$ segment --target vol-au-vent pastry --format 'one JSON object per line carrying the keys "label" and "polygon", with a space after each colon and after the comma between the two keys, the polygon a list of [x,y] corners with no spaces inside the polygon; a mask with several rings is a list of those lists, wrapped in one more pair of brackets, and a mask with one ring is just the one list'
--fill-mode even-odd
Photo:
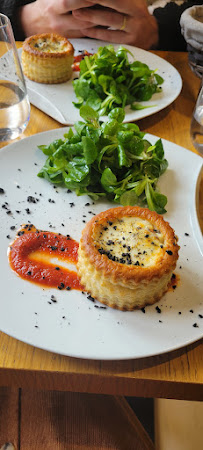
{"label": "vol-au-vent pastry", "polygon": [[108,306],[122,310],[133,310],[154,303],[160,299],[167,290],[178,258],[178,249],[177,238],[169,223],[164,220],[162,216],[145,208],[127,206],[112,208],[93,217],[87,224],[83,230],[79,245],[78,262],[78,271],[81,282],[85,289],[93,297]]}
{"label": "vol-au-vent pastry", "polygon": [[30,79],[39,83],[54,84],[65,82],[71,78],[72,74],[72,66],[74,58],[74,49],[71,43],[66,38],[54,33],[44,33],[42,34],[34,35],[27,38],[23,43],[22,56],[22,66],[24,74]]}

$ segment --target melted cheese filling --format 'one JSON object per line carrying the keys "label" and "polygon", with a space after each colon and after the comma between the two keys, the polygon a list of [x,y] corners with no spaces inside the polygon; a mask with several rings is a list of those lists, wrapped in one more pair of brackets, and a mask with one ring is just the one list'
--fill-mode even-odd
{"label": "melted cheese filling", "polygon": [[39,39],[36,41],[32,43],[32,46],[40,51],[48,53],[56,53],[66,51],[68,47],[67,46],[63,41],[56,40],[52,40],[48,38],[44,39]]}
{"label": "melted cheese filling", "polygon": [[148,221],[139,218],[131,217],[126,217],[113,221],[108,221],[100,230],[98,235],[95,240],[95,245],[99,252],[106,255],[110,259],[124,264],[141,266],[147,267],[155,265],[158,259],[162,257],[165,251],[164,248],[164,235],[158,230]]}

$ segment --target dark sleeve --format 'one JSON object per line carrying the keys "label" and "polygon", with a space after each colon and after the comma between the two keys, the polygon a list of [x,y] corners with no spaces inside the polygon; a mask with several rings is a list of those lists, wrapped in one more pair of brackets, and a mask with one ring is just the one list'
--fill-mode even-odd
{"label": "dark sleeve", "polygon": [[22,6],[26,5],[26,4],[34,2],[36,0],[0,0],[0,12],[8,16],[11,22],[15,39],[16,40],[24,40],[25,36],[23,31],[19,23],[18,16],[19,8]]}
{"label": "dark sleeve", "polygon": [[159,33],[159,43],[157,49],[161,50],[176,51],[186,51],[187,49],[186,41],[181,33],[180,20],[181,15],[184,10],[195,5],[202,5],[203,1],[199,0],[191,1],[190,0],[179,5],[173,2],[167,3],[165,7],[161,8],[156,8],[153,12],[153,14],[156,19],[158,23]]}

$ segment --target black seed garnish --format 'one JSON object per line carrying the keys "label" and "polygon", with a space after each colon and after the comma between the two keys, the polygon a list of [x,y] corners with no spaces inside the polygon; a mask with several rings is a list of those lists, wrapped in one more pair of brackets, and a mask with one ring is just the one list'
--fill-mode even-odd
{"label": "black seed garnish", "polygon": [[158,314],[159,313],[160,315],[161,311],[161,310],[157,305],[156,308],[155,308]]}
{"label": "black seed garnish", "polygon": [[90,206],[90,203],[86,203],[85,206]]}
{"label": "black seed garnish", "polygon": [[171,278],[174,279],[176,278],[176,275],[173,273]]}
{"label": "black seed garnish", "polygon": [[173,252],[170,250],[166,250],[166,253],[170,255],[173,255]]}
{"label": "black seed garnish", "polygon": [[31,275],[31,271],[29,271],[28,270],[27,275]]}
{"label": "black seed garnish", "polygon": [[65,192],[70,193],[72,192],[70,189],[66,189],[68,190]]}
{"label": "black seed garnish", "polygon": [[63,282],[61,282],[60,285],[63,289],[65,286]]}
{"label": "black seed garnish", "polygon": [[149,234],[147,234],[146,233],[145,238],[148,238],[149,236]]}
{"label": "black seed garnish", "polygon": [[55,266],[55,270],[60,270],[60,267],[57,266],[56,268]]}
{"label": "black seed garnish", "polygon": [[[9,210],[5,212],[7,213],[6,214],[10,215],[11,214],[13,213]],[[17,211],[16,210],[16,212],[17,212]]]}
{"label": "black seed garnish", "polygon": [[[66,290],[70,291],[68,290],[71,290],[71,288],[72,287],[68,286],[67,285]],[[83,292],[82,291],[82,293],[83,293]]]}
{"label": "black seed garnish", "polygon": [[11,230],[15,230],[16,227],[14,225],[10,227]]}
{"label": "black seed garnish", "polygon": [[73,202],[71,202],[69,203],[70,207],[74,207],[75,205],[75,203]]}
{"label": "black seed garnish", "polygon": [[60,249],[62,252],[66,250],[65,249],[64,247],[60,247],[62,248]]}
{"label": "black seed garnish", "polygon": [[38,201],[32,196],[28,196],[27,199],[28,202],[31,203],[35,203]]}
{"label": "black seed garnish", "polygon": [[162,323],[162,320],[159,320],[159,323]]}
{"label": "black seed garnish", "polygon": [[182,314],[180,310],[178,314],[181,315]]}
{"label": "black seed garnish", "polygon": [[198,328],[199,327],[197,323],[195,323],[194,322],[193,327]]}
{"label": "black seed garnish", "polygon": [[27,214],[30,214],[30,210],[31,209],[27,208],[25,210]]}
{"label": "black seed garnish", "polygon": [[203,315],[202,314],[198,314],[199,319],[200,318],[203,318]]}
{"label": "black seed garnish", "polygon": [[20,231],[16,234],[19,236],[23,235],[25,232],[24,231]]}
{"label": "black seed garnish", "polygon": [[163,245],[160,245],[160,248],[163,248]]}
{"label": "black seed garnish", "polygon": [[55,251],[56,249],[57,251],[57,247],[55,246],[51,246],[51,250]]}
{"label": "black seed garnish", "polygon": [[35,328],[39,328],[38,325],[35,325]]}
{"label": "black seed garnish", "polygon": [[95,302],[95,300],[90,294],[89,296],[88,294],[87,299],[93,302]]}
{"label": "black seed garnish", "polygon": [[185,236],[189,236],[189,233],[185,232]]}
{"label": "black seed garnish", "polygon": [[172,288],[175,290],[177,287],[177,285],[173,285]]}
{"label": "black seed garnish", "polygon": [[193,313],[194,313],[194,311],[192,309],[188,312]]}
{"label": "black seed garnish", "polygon": [[55,203],[55,201],[54,200],[49,198],[48,201],[50,203]]}
{"label": "black seed garnish", "polygon": [[5,192],[3,188],[0,188],[0,194],[4,194]]}
{"label": "black seed garnish", "polygon": [[113,222],[111,221],[107,221],[107,222],[111,227],[113,224]]}
{"label": "black seed garnish", "polygon": [[5,236],[9,239],[10,239],[10,235]]}
{"label": "black seed garnish", "polygon": [[141,307],[141,311],[144,313],[146,313],[144,306],[142,309]]}
{"label": "black seed garnish", "polygon": [[137,262],[133,265],[139,266],[140,266],[140,265],[139,261],[135,261]]}

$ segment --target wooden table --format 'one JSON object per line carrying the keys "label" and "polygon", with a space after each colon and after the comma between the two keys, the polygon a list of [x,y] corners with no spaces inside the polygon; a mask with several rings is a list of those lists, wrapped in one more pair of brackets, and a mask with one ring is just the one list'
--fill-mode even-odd
{"label": "wooden table", "polygon": [[[163,355],[135,360],[111,362],[76,359],[55,354],[30,346],[0,332],[0,385],[5,386],[51,390],[110,394],[143,397],[169,398],[191,400],[203,400],[203,369],[202,342],[199,341],[182,349]],[[187,53],[163,52],[154,52],[175,66],[183,78],[183,87],[180,96],[169,106],[160,112],[139,121],[140,129],[180,145],[194,152],[189,132],[191,117],[200,85],[200,81],[191,71],[188,65]],[[42,131],[59,128],[62,126],[32,105],[30,122],[21,139]],[[203,181],[200,188],[200,221],[203,230]]]}

